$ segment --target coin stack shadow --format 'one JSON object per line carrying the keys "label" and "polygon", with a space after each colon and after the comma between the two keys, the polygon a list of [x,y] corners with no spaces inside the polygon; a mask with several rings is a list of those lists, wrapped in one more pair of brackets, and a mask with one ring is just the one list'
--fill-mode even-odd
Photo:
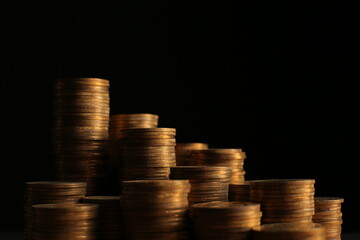
{"label": "coin stack shadow", "polygon": [[151,240],[165,239],[170,240],[187,240],[189,237],[189,226],[188,211],[189,209],[187,197],[190,190],[190,185],[188,180],[131,180],[129,181],[123,181],[123,194],[121,197],[121,202],[124,225],[124,229],[125,239],[138,240],[142,240],[146,239]]}
{"label": "coin stack shadow", "polygon": [[123,153],[122,138],[123,134],[122,133],[123,129],[142,128],[155,128],[158,126],[158,122],[159,116],[155,114],[143,113],[134,113],[132,114],[116,114],[110,115],[109,139],[109,177],[113,185],[113,194],[118,194],[121,189],[121,183],[122,179],[120,174],[122,170],[123,166],[122,151]]}
{"label": "coin stack shadow", "polygon": [[247,202],[250,201],[250,183],[247,181],[246,181],[242,184],[230,184],[229,187],[229,201]]}
{"label": "coin stack shadow", "polygon": [[260,210],[260,204],[256,203],[213,201],[214,202],[199,203],[195,204],[190,207],[190,215],[193,223],[195,239],[200,240],[236,239],[239,240],[247,240],[251,239],[251,228],[261,225],[261,218],[262,214]]}
{"label": "coin stack shadow", "polygon": [[169,179],[170,167],[176,166],[176,160],[175,149],[176,141],[175,137],[176,133],[176,128],[136,128],[132,129],[123,129],[122,148],[123,148],[122,157],[123,163],[121,177],[124,180],[136,180]]}
{"label": "coin stack shadow", "polygon": [[231,168],[227,167],[209,166],[177,166],[175,167],[171,167],[170,172],[170,179],[182,179],[189,180],[191,185],[191,189],[188,195],[189,204],[190,206],[196,203],[206,202],[213,201],[228,201],[228,195],[229,183],[231,176]]}
{"label": "coin stack shadow", "polygon": [[191,158],[191,150],[199,150],[208,149],[208,144],[206,143],[177,143],[175,147],[176,153],[176,165],[179,166],[190,166],[192,165]]}
{"label": "coin stack shadow", "polygon": [[288,239],[295,240],[325,240],[325,228],[321,224],[305,223],[274,223],[272,224],[266,224],[253,228],[253,240],[290,240]]}
{"label": "coin stack shadow", "polygon": [[250,201],[260,203],[263,214],[262,223],[299,222],[312,222],[312,217],[314,213],[314,199],[315,187],[314,189],[315,180],[311,179],[269,179],[265,180],[254,180],[250,181]]}
{"label": "coin stack shadow", "polygon": [[245,182],[244,161],[246,157],[245,153],[241,149],[219,148],[208,148],[210,149],[196,150],[191,150],[190,159],[190,165],[215,166],[224,166],[231,167],[232,173],[230,184],[241,184]]}
{"label": "coin stack shadow", "polygon": [[96,230],[97,226],[98,206],[93,204],[76,203],[78,204],[47,204],[33,205],[33,236],[32,240],[47,240],[51,239],[56,240],[93,240],[97,239],[97,234]]}
{"label": "coin stack shadow", "polygon": [[342,226],[341,228],[342,222],[342,218],[341,205],[344,200],[343,198],[333,197],[315,197],[315,213],[313,217],[313,222],[322,224],[325,228],[326,232],[326,240],[340,240],[341,238]]}
{"label": "coin stack shadow", "polygon": [[87,196],[82,199],[83,204],[84,203],[97,204],[99,207],[98,219],[97,224],[98,224],[97,233],[98,239],[105,240],[116,240],[121,239],[122,235],[122,222],[121,215],[120,196]]}
{"label": "coin stack shadow", "polygon": [[27,182],[25,186],[24,207],[24,215],[25,225],[24,229],[25,239],[33,239],[32,234],[32,227],[33,225],[32,220],[33,216],[32,211],[32,206],[36,204],[64,203],[76,203],[80,201],[83,196],[84,198],[86,191],[86,183],[78,182],[68,182],[46,181],[42,181],[40,182]]}
{"label": "coin stack shadow", "polygon": [[54,93],[54,115],[53,138],[53,147],[56,164],[57,179],[63,181],[76,181],[87,182],[87,194],[103,194],[106,192],[107,180],[107,166],[108,158],[107,154],[109,119],[110,108],[109,103],[109,81],[104,79],[94,78],[64,78],[55,80]]}

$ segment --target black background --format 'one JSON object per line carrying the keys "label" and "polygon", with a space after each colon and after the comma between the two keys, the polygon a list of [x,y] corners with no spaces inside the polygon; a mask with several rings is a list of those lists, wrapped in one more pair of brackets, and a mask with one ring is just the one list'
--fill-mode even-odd
{"label": "black background", "polygon": [[159,127],[177,127],[177,142],[207,142],[212,147],[242,148],[247,154],[245,165],[246,179],[285,178],[316,178],[316,196],[343,196],[344,231],[358,231],[359,176],[358,132],[358,89],[354,84],[359,80],[358,69],[359,60],[358,17],[357,9],[346,1],[333,4],[329,2],[280,4],[269,1],[265,3],[250,3],[246,1],[190,1],[184,0],[126,1],[104,1],[81,3],[77,1],[15,1],[1,10],[1,100],[2,143],[0,176],[1,188],[1,229],[22,231],[23,189],[25,181],[53,179],[54,168],[51,153],[52,97],[53,80],[59,77],[74,76],[108,78],[111,82],[111,113],[137,113],[144,112],[160,114]]}

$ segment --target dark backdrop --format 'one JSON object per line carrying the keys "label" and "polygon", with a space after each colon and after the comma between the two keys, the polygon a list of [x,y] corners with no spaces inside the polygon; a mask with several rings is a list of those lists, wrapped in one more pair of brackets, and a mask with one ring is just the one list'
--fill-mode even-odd
{"label": "dark backdrop", "polygon": [[358,20],[356,8],[343,2],[333,5],[328,2],[307,4],[249,3],[245,1],[189,1],[185,0],[133,1],[84,3],[55,0],[51,1],[16,1],[1,10],[1,95],[2,143],[0,177],[1,189],[1,207],[0,228],[20,231],[22,224],[23,185],[26,181],[53,179],[53,162],[51,156],[52,86],[54,78],[68,76],[86,76],[106,78],[111,81],[111,113],[133,113],[146,112],[160,114],[160,127],[177,127],[177,142],[201,141],[209,143],[211,147],[243,148],[247,155],[245,166],[247,179],[276,178],[315,178],[317,196],[344,196],[344,231],[356,231],[359,225],[358,214],[359,157],[357,144],[358,136],[358,90],[354,84],[358,79]]}

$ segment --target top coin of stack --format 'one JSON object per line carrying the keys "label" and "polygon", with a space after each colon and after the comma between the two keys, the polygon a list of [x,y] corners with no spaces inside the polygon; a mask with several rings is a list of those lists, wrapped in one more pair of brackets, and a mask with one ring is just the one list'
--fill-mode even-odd
{"label": "top coin of stack", "polygon": [[206,240],[215,239],[213,240],[222,239],[241,239],[245,240],[250,239],[250,232],[252,227],[260,226],[262,214],[260,210],[260,204],[247,202],[233,202],[216,201],[212,202],[198,203],[191,206],[190,212],[194,227],[194,232],[196,239]]}
{"label": "top coin of stack", "polygon": [[124,180],[159,179],[169,179],[170,167],[176,166],[176,162],[175,147],[176,141],[175,137],[176,133],[176,129],[172,128],[135,128],[133,129],[124,129],[123,132],[124,135],[122,139],[123,151],[122,156],[123,160],[122,177]]}
{"label": "top coin of stack", "polygon": [[232,168],[231,184],[242,184],[245,180],[244,161],[246,157],[245,153],[240,149],[215,148],[208,148],[210,149],[196,150],[191,150],[190,161],[190,165],[217,166],[227,166]]}
{"label": "top coin of stack", "polygon": [[265,224],[258,227],[253,228],[253,233],[254,231],[253,238],[255,240],[325,240],[325,228],[321,224],[303,223],[275,223],[271,224]]}
{"label": "top coin of stack", "polygon": [[311,179],[268,179],[266,180],[254,180],[250,181],[250,201],[261,203],[261,207],[263,212],[263,217],[262,219],[263,223],[299,222],[312,222],[312,217],[314,213],[314,197],[315,187],[314,189],[315,180]]}
{"label": "top coin of stack", "polygon": [[188,216],[188,202],[187,197],[190,190],[190,185],[188,180],[133,180],[131,181],[123,181],[123,194],[121,197],[121,202],[124,224],[124,232],[127,238],[124,239],[141,240],[148,239],[187,240],[189,236],[188,229],[189,225]]}
{"label": "top coin of stack", "polygon": [[31,239],[32,233],[31,234],[32,224],[32,205],[39,204],[62,203],[75,203],[79,202],[81,198],[85,196],[86,192],[86,183],[80,182],[68,182],[46,181],[42,181],[38,182],[27,182],[25,188],[24,216],[25,218],[25,239]]}
{"label": "top coin of stack", "polygon": [[208,149],[208,144],[206,143],[177,143],[175,147],[176,153],[176,165],[179,166],[190,166],[192,165],[191,160],[191,150],[197,150]]}
{"label": "top coin of stack", "polygon": [[109,108],[109,81],[104,79],[94,78],[64,78],[56,80],[54,88],[54,114],[53,139],[53,146],[57,167],[57,172],[59,180],[70,181],[86,181],[89,194],[97,192],[105,186],[101,185],[106,181],[106,162],[107,156],[106,151],[108,136],[110,106]]}
{"label": "top coin of stack", "polygon": [[313,217],[313,222],[322,224],[325,228],[326,232],[326,239],[331,240],[341,240],[341,232],[342,218],[341,205],[345,199],[336,197],[315,197],[315,214]]}

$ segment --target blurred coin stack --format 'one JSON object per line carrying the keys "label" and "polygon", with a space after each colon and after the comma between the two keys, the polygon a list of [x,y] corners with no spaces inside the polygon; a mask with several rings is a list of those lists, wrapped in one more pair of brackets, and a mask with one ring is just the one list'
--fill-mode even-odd
{"label": "blurred coin stack", "polygon": [[215,166],[227,166],[232,168],[231,184],[242,184],[245,180],[244,161],[246,157],[245,153],[240,149],[213,148],[198,150],[192,150],[190,156],[191,160],[190,161],[191,165]]}
{"label": "blurred coin stack", "polygon": [[246,181],[242,184],[230,184],[229,187],[229,201],[247,202],[250,201],[250,183],[247,181]]}
{"label": "blurred coin stack", "polygon": [[177,143],[175,147],[176,153],[176,165],[179,166],[189,166],[193,165],[191,161],[191,150],[199,150],[208,149],[208,144],[206,143]]}
{"label": "blurred coin stack", "polygon": [[231,176],[231,170],[229,167],[207,166],[179,166],[175,167],[172,167],[170,171],[170,179],[188,179],[191,185],[191,190],[188,195],[189,205],[196,203],[206,202],[213,201],[228,201],[228,189],[229,183]]}
{"label": "blurred coin stack", "polygon": [[344,200],[343,198],[333,197],[315,197],[315,214],[313,217],[313,222],[322,224],[325,228],[326,232],[326,240],[340,240],[341,238],[342,226],[341,228],[342,222],[342,216],[341,205]]}
{"label": "blurred coin stack", "polygon": [[59,203],[75,203],[79,202],[81,198],[85,196],[86,190],[86,183],[78,182],[68,182],[46,181],[40,182],[27,182],[25,188],[24,206],[25,228],[24,232],[26,239],[32,239],[32,215],[32,206],[36,204]]}
{"label": "blurred coin stack", "polygon": [[202,240],[234,239],[241,240],[250,240],[251,228],[261,225],[261,218],[262,214],[260,210],[260,204],[255,203],[214,201],[215,202],[198,203],[191,206],[190,211],[191,218],[193,223],[195,239]]}
{"label": "blurred coin stack", "polygon": [[93,240],[97,239],[96,230],[97,225],[96,222],[98,211],[98,206],[94,204],[88,204],[78,203],[76,204],[47,204],[33,205],[33,235],[32,240],[50,240],[48,239],[57,240]]}
{"label": "blurred coin stack", "polygon": [[299,222],[312,222],[312,217],[314,213],[314,197],[315,187],[314,189],[315,180],[311,179],[270,179],[266,180],[254,180],[250,181],[250,201],[260,203],[263,214],[263,218],[262,219],[263,223]]}
{"label": "blurred coin stack", "polygon": [[98,239],[105,240],[116,240],[121,239],[122,235],[122,224],[121,213],[120,200],[120,196],[87,196],[82,199],[83,204],[84,203],[97,204],[99,208],[97,225],[98,223],[97,233]]}
{"label": "blurred coin stack", "polygon": [[188,227],[189,227],[188,212],[189,207],[187,197],[190,190],[190,186],[189,181],[185,180],[134,180],[130,181],[123,181],[123,194],[121,198],[122,214],[123,214],[125,239],[138,240],[156,240],[163,239],[170,240],[174,239],[179,240],[187,240],[189,236]]}
{"label": "blurred coin stack", "polygon": [[121,176],[123,180],[169,179],[170,167],[176,166],[176,160],[175,149],[176,141],[175,137],[176,133],[176,128],[134,128],[132,129],[124,129],[123,132],[122,144],[123,148],[122,155],[122,159],[123,163]]}
{"label": "blurred coin stack", "polygon": [[110,115],[109,139],[109,173],[111,181],[116,185],[116,183],[119,183],[120,187],[113,187],[120,189],[121,184],[121,180],[120,174],[122,170],[123,166],[123,162],[122,155],[123,148],[122,144],[123,132],[121,132],[125,129],[140,128],[155,128],[158,126],[158,122],[159,116],[155,114],[143,113],[136,113],[132,114],[116,114]]}
{"label": "blurred coin stack", "polygon": [[253,239],[256,240],[325,240],[325,229],[322,225],[318,224],[306,223],[275,223],[273,224],[265,224],[260,226],[253,229]]}
{"label": "blurred coin stack", "polygon": [[57,176],[59,180],[68,181],[78,181],[87,182],[87,194],[101,193],[104,189],[106,183],[107,171],[107,147],[109,134],[108,130],[109,126],[109,114],[110,110],[109,103],[109,81],[104,79],[94,78],[65,78],[56,80],[54,90],[54,115],[53,138],[53,147],[56,163]]}

